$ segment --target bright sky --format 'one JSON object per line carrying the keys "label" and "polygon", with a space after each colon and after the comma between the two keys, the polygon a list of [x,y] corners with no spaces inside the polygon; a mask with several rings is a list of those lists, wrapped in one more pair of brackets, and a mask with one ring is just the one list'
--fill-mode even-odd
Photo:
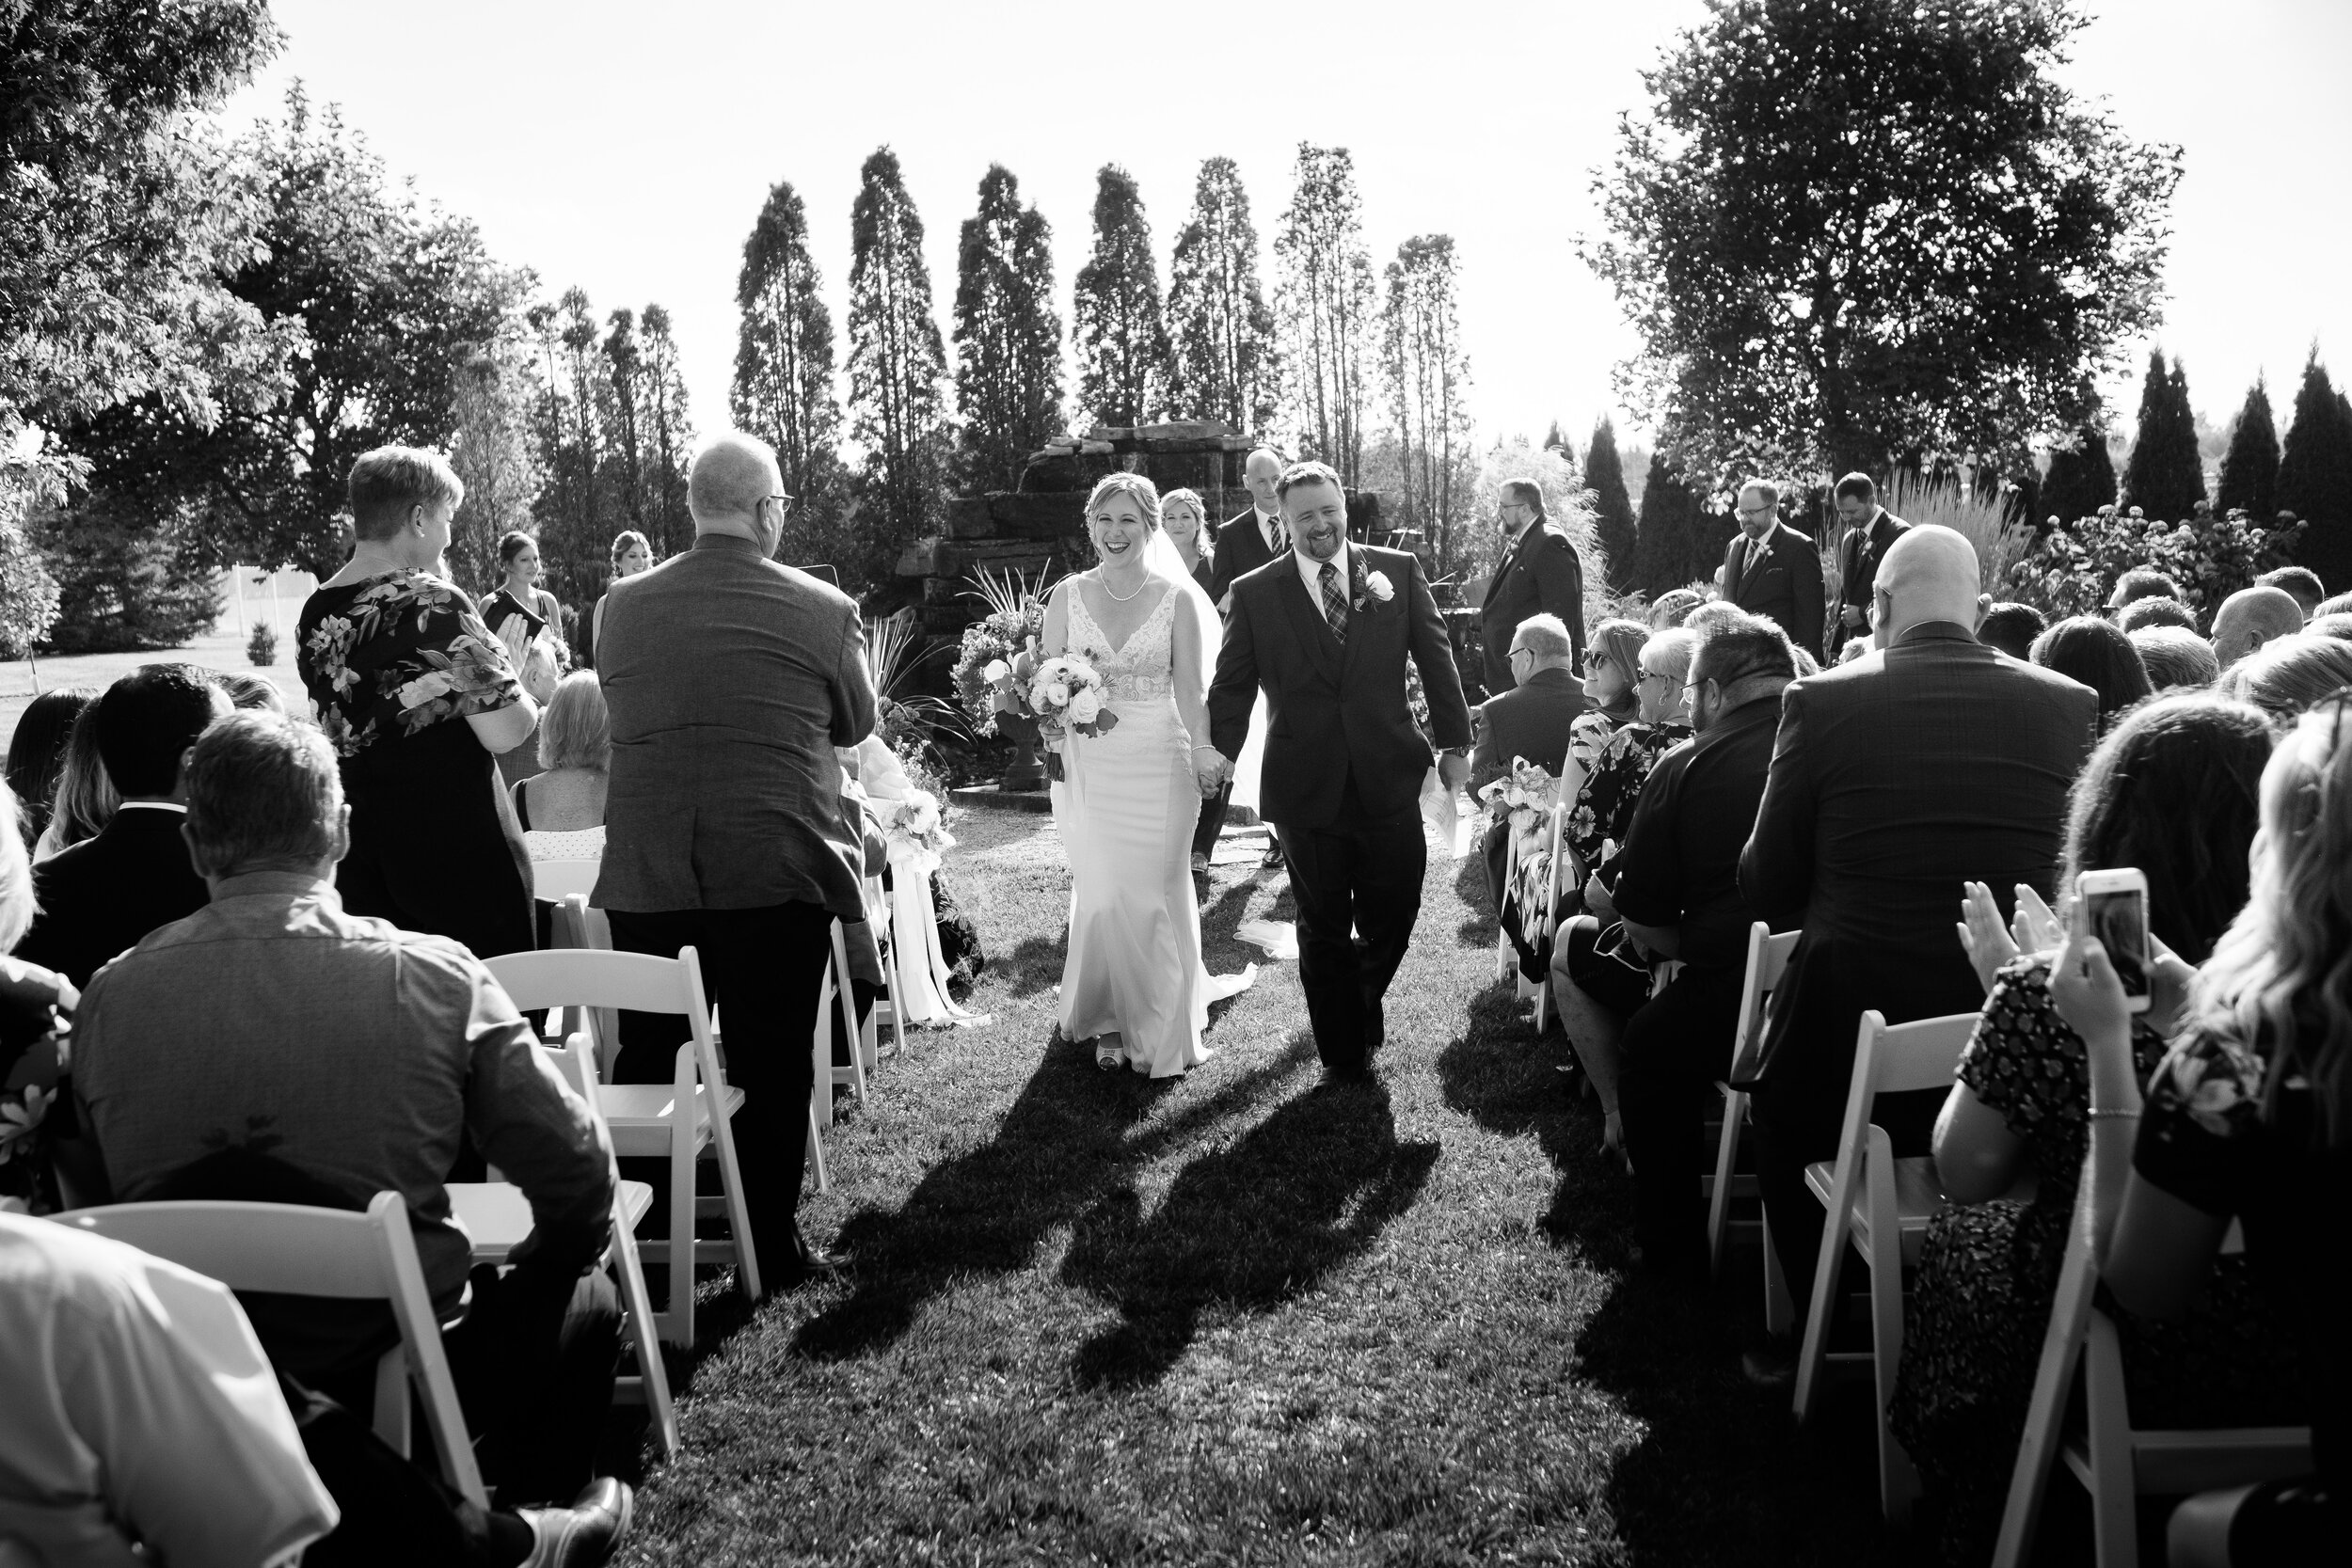
{"label": "bright sky", "polygon": [[[479,224],[494,255],[535,269],[549,296],[577,282],[602,312],[658,301],[673,312],[698,427],[723,424],[736,338],[735,285],[743,240],[772,182],[790,180],[804,198],[845,362],[850,218],[860,163],[880,143],[896,148],[925,223],[942,332],[950,329],[957,231],[989,162],[1005,163],[1051,223],[1065,325],[1072,281],[1088,254],[1095,170],[1116,160],[1139,179],[1164,270],[1202,157],[1235,157],[1251,198],[1270,295],[1272,241],[1301,138],[1353,150],[1375,268],[1413,233],[1451,232],[1463,259],[1462,311],[1482,432],[1537,436],[1555,415],[1579,438],[1613,402],[1611,366],[1634,346],[1610,295],[1575,257],[1573,238],[1598,228],[1589,176],[1613,155],[1616,114],[1642,102],[1640,72],[1703,7],[1692,0],[1467,0],[1411,18],[1297,0],[1257,0],[1239,29],[1140,10],[1124,37],[1104,12],[1029,0],[902,0],[858,6],[580,0],[408,0],[397,16],[343,0],[275,0],[286,49],[229,110],[233,123],[274,111],[291,77],[342,106],[395,174]],[[2267,371],[2281,417],[2312,341],[2352,372],[2352,293],[2341,285],[2352,224],[2330,162],[2352,141],[2352,6],[2337,0],[2093,0],[2072,74],[2078,90],[2106,96],[2130,133],[2184,146],[2162,346],[2185,359],[2195,405],[2226,422],[2257,370]],[[2127,420],[2137,401],[2135,370],[2110,395]]]}

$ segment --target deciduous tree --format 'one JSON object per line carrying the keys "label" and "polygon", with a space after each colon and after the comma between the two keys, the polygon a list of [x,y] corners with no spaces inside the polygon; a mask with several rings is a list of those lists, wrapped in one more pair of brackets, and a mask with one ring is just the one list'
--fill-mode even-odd
{"label": "deciduous tree", "polygon": [[1170,343],[1148,223],[1137,185],[1126,170],[1114,164],[1100,169],[1093,215],[1093,253],[1074,282],[1073,330],[1079,368],[1078,408],[1083,419],[1104,425],[1131,426],[1148,421],[1167,408],[1172,373]]}
{"label": "deciduous tree", "polygon": [[1170,274],[1169,313],[1173,321],[1174,379],[1169,410],[1176,418],[1222,420],[1242,431],[1263,430],[1274,419],[1278,363],[1273,315],[1263,295],[1258,274],[1258,240],[1237,167],[1230,158],[1213,157],[1202,162],[1191,214],[1175,245]]}
{"label": "deciduous tree", "polygon": [[1381,358],[1391,420],[1400,447],[1405,522],[1424,529],[1441,571],[1456,562],[1455,533],[1474,498],[1470,487],[1472,423],[1468,409],[1470,372],[1461,340],[1457,305],[1458,261],[1450,235],[1423,235],[1406,240],[1386,270],[1386,297],[1381,322]]}
{"label": "deciduous tree", "polygon": [[460,583],[485,583],[496,575],[496,542],[508,531],[528,527],[547,476],[532,438],[532,411],[542,398],[533,349],[518,326],[468,354],[455,378],[449,458],[467,488],[453,523],[450,555],[453,570]]}
{"label": "deciduous tree", "polygon": [[938,510],[943,474],[944,345],[933,312],[930,274],[922,253],[923,225],[904,184],[898,157],[885,146],[866,160],[852,213],[849,372],[851,436],[865,449],[865,511],[872,523],[866,542],[870,560],[885,572],[899,546],[930,529]]}
{"label": "deciduous tree", "polygon": [[992,165],[979,184],[977,214],[961,226],[955,322],[959,464],[961,481],[973,490],[1010,490],[1016,487],[1025,458],[1062,430],[1061,325],[1053,304],[1049,226],[1034,205],[1022,205],[1016,176],[1000,165]]}
{"label": "deciduous tree", "polygon": [[1279,277],[1275,309],[1285,361],[1289,418],[1308,453],[1330,464],[1348,485],[1356,484],[1362,455],[1365,415],[1370,403],[1374,318],[1378,295],[1361,229],[1360,202],[1348,150],[1299,143],[1294,199],[1284,212],[1274,247]]}

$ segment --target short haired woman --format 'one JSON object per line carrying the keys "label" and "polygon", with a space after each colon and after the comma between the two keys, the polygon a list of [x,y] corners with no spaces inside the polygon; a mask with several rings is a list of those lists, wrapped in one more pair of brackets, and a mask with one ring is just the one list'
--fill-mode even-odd
{"label": "short haired woman", "polygon": [[[656,564],[653,549],[645,534],[634,530],[626,530],[614,537],[611,548],[611,578],[616,581],[643,574]],[[602,616],[611,592],[609,587],[593,608],[588,643],[590,663],[594,662],[600,648]]]}
{"label": "short haired woman", "polygon": [[579,671],[564,678],[541,719],[536,751],[543,772],[517,783],[511,791],[516,814],[532,861],[599,858],[603,851],[605,809],[611,754],[609,714],[597,675]]}

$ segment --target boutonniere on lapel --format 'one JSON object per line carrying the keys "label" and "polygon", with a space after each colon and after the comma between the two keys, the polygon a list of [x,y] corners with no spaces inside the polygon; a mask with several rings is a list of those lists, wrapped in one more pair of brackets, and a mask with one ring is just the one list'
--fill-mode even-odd
{"label": "boutonniere on lapel", "polygon": [[1354,558],[1352,609],[1355,613],[1365,613],[1374,602],[1388,603],[1395,596],[1393,587],[1385,573],[1368,570],[1360,554]]}

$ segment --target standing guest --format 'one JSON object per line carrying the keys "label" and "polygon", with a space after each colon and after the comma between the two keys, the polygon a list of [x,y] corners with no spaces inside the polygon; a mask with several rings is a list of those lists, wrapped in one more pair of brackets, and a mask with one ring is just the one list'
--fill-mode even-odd
{"label": "standing guest", "polygon": [[[1759,1183],[1785,1275],[1801,1293],[1812,1281],[1822,1213],[1805,1185],[1805,1165],[1836,1156],[1861,1014],[1874,1008],[1894,1023],[1978,1009],[1983,991],[1952,934],[1952,894],[1971,879],[2003,891],[2024,882],[2047,897],[2058,863],[2069,788],[2093,739],[2099,699],[2091,689],[2053,672],[2005,657],[1977,641],[1973,629],[1984,608],[1977,552],[1961,533],[1924,524],[1903,532],[1878,563],[1872,585],[1874,617],[1885,648],[1787,689],[1765,799],[1740,862],[1740,885],[1751,907],[1776,929],[1803,928],[1778,992],[1754,1083]],[[1901,1154],[1925,1153],[1935,1097],[1884,1097],[1876,1115]]]}
{"label": "standing guest", "polygon": [[[625,580],[649,570],[656,562],[652,546],[644,534],[635,530],[625,530],[613,539],[611,549],[612,581]],[[590,661],[594,661],[601,645],[604,611],[610,595],[609,586],[607,593],[599,596],[592,611],[589,644]]]}
{"label": "standing guest", "polygon": [[2153,568],[2141,567],[2128,570],[2121,574],[2109,595],[2106,608],[2107,614],[2114,615],[2129,605],[2145,598],[2163,597],[2185,604],[2185,595],[2177,581],[2168,574]]}
{"label": "standing guest", "polygon": [[2224,600],[2213,618],[2211,640],[2217,657],[2224,671],[2276,639],[2293,636],[2301,631],[2305,620],[2299,604],[2281,588],[2257,586],[2240,590]]}
{"label": "standing guest", "polygon": [[1845,644],[1859,638],[1866,641],[1871,629],[1867,614],[1873,603],[1875,575],[1895,541],[1911,526],[1880,506],[1875,483],[1866,473],[1851,472],[1839,479],[1834,489],[1835,509],[1845,531],[1838,547],[1839,602],[1823,656],[1835,661]]}
{"label": "standing guest", "polygon": [[[425,1283],[440,1318],[464,1317],[446,1336],[486,1477],[509,1502],[569,1500],[589,1478],[617,1357],[617,1308],[597,1261],[612,1235],[611,1153],[588,1110],[547,1060],[488,969],[450,942],[346,913],[326,879],[350,838],[333,751],[314,727],[278,715],[250,713],[221,720],[195,745],[186,768],[186,845],[213,895],[208,907],[149,936],[92,981],[74,1018],[73,1091],[109,1202],[232,1196],[361,1208],[382,1190],[400,1192],[409,1207]],[[278,1370],[353,1409],[368,1407],[389,1316],[381,1307],[278,1296],[247,1303]],[[528,1199],[533,1228],[500,1269],[471,1267],[472,1243],[452,1216],[445,1182],[468,1142]],[[354,504],[366,546],[370,510]]]}
{"label": "standing guest", "polygon": [[1252,499],[1251,508],[1226,521],[1216,531],[1209,592],[1221,611],[1228,607],[1228,596],[1233,580],[1290,553],[1290,542],[1279,506],[1279,484],[1285,465],[1273,450],[1262,447],[1251,451],[1244,465],[1244,480]]}
{"label": "standing guest", "polygon": [[[1556,617],[1542,613],[1522,624],[1514,634],[1509,658],[1519,684],[1487,700],[1477,711],[1475,727],[1478,737],[1471,756],[1470,789],[1473,797],[1523,759],[1558,777],[1563,776],[1575,722],[1585,714],[1585,700],[1575,673],[1573,649],[1566,629]],[[1500,821],[1488,830],[1483,847],[1490,891],[1497,911],[1503,912],[1510,829]]]}
{"label": "standing guest", "polygon": [[[856,605],[834,587],[772,560],[787,515],[773,451],[748,436],[717,436],[693,459],[688,499],[698,534],[692,549],[613,588],[608,604],[604,669],[612,749],[603,868],[593,903],[608,911],[616,948],[668,957],[694,945],[710,1002],[725,1009],[729,1082],[746,1097],[733,1122],[754,1233],[765,1277],[788,1283],[833,1266],[831,1258],[803,1239],[797,1222],[813,1078],[812,1037],[832,919],[864,919],[861,838],[844,815],[837,747],[857,746],[874,728],[877,703]],[[685,1019],[623,1015],[620,1082],[669,1082],[675,1047],[688,1036]]]}
{"label": "standing guest", "polygon": [[1531,480],[1507,480],[1501,484],[1495,531],[1505,543],[1502,554],[1488,582],[1480,615],[1486,687],[1490,695],[1509,690],[1515,683],[1506,654],[1516,628],[1536,613],[1551,613],[1566,626],[1575,651],[1580,657],[1585,644],[1582,562],[1565,530],[1547,518],[1541,486]]}
{"label": "standing guest", "polygon": [[2160,595],[2136,599],[2114,612],[2112,624],[2126,634],[2153,626],[2169,626],[2196,633],[2199,629],[2195,612],[2182,601]]}
{"label": "standing guest", "polygon": [[2111,622],[2090,616],[2076,616],[2058,622],[2034,641],[2030,661],[2090,687],[2099,695],[2099,724],[2103,732],[2120,714],[2152,694],[2150,678],[2131,640]]}
{"label": "standing guest", "polygon": [[1752,618],[1740,623],[1715,622],[1701,634],[1689,669],[1694,739],[1664,752],[1644,784],[1620,856],[1612,898],[1629,935],[1648,954],[1680,962],[1677,975],[1625,1020],[1618,1096],[1626,1150],[1636,1180],[1636,1236],[1645,1268],[1704,1281],[1708,1264],[1701,1176],[1707,1165],[1704,1118],[1712,1085],[1729,1068],[1753,912],[1738,886],[1739,861],[1764,789],[1777,725],[1780,693],[1797,675],[1790,640],[1775,626]]}
{"label": "standing guest", "polygon": [[509,659],[518,670],[523,667],[530,645],[543,633],[562,639],[561,609],[552,593],[535,586],[542,573],[537,541],[532,534],[516,530],[502,536],[498,548],[504,578],[499,586],[484,597],[481,608],[483,621],[506,647]]}
{"label": "standing guest", "polygon": [[21,834],[28,849],[38,842],[48,823],[60,775],[64,769],[72,727],[79,714],[94,702],[99,692],[88,687],[56,688],[34,698],[21,715],[8,749],[4,776],[19,805]]}
{"label": "standing guest", "polygon": [[207,673],[188,664],[147,664],[117,681],[91,709],[100,756],[122,800],[103,832],[41,863],[33,875],[40,912],[18,951],[24,959],[56,972],[85,990],[97,970],[151,931],[204,907],[206,886],[192,866],[181,832],[186,811],[181,759],[214,720],[233,711],[226,694]]}
{"label": "standing guest", "polygon": [[1739,531],[1726,548],[1722,578],[1724,601],[1735,607],[1773,620],[1800,647],[1821,647],[1825,618],[1823,583],[1819,551],[1811,538],[1779,520],[1779,486],[1768,481],[1755,480],[1741,487],[1735,504]]}
{"label": "standing guest", "polygon": [[1977,634],[1979,641],[2021,660],[2029,659],[2033,641],[2046,629],[2047,622],[2040,610],[2023,603],[2006,602],[1994,604],[1979,626]]}
{"label": "standing guest", "polygon": [[350,562],[308,599],[299,617],[297,664],[316,720],[341,759],[342,792],[351,808],[351,845],[335,874],[344,910],[387,920],[402,929],[450,937],[480,958],[533,948],[528,856],[492,758],[519,746],[534,730],[539,713],[502,646],[460,591],[436,573],[464,486],[444,458],[427,451],[393,446],[373,450],[355,461],[347,483],[358,540]]}
{"label": "standing guest", "polygon": [[[1207,523],[1204,503],[1197,492],[1187,488],[1177,488],[1161,497],[1162,530],[1184,567],[1215,603],[1214,531]],[[1206,873],[1231,800],[1232,780],[1227,781],[1201,800],[1191,847],[1190,865],[1195,874]]]}
{"label": "standing guest", "polygon": [[2209,643],[2194,632],[2178,626],[2158,625],[2133,631],[2128,634],[2140,657],[2151,685],[2156,692],[2184,689],[2201,689],[2212,686],[2221,674],[2218,662]]}
{"label": "standing guest", "polygon": [[244,711],[266,711],[284,713],[288,711],[283,695],[273,682],[264,677],[245,671],[207,672],[228,695],[234,708]]}
{"label": "standing guest", "polygon": [[2315,704],[2352,682],[2352,643],[2330,638],[2298,635],[2280,640],[2227,669],[2216,685],[2218,691],[2249,701],[2270,715],[2275,724],[2286,725]]}
{"label": "standing guest", "polygon": [[94,698],[74,716],[67,742],[65,757],[50,800],[49,818],[36,844],[32,856],[37,863],[97,835],[111,819],[120,800],[98,753]]}
{"label": "standing guest", "polygon": [[2328,596],[2323,580],[2307,566],[2288,565],[2262,573],[2255,579],[2254,585],[2278,588],[2294,597],[2307,621],[2315,616]]}
{"label": "standing guest", "polygon": [[1650,606],[1645,618],[1647,626],[1652,630],[1667,630],[1681,627],[1692,613],[1709,601],[1705,594],[1687,588],[1677,588],[1660,594]]}

